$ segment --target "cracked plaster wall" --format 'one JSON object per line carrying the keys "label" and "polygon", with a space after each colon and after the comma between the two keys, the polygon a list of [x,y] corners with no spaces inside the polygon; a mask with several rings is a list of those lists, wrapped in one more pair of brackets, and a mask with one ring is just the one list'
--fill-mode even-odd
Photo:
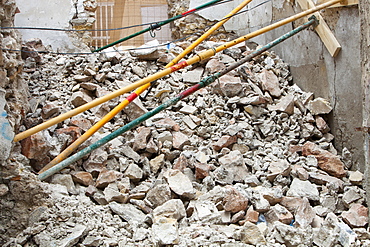
{"label": "cracked plaster wall", "polygon": [[[363,111],[363,126],[370,126],[370,72],[370,31],[369,27],[370,21],[370,5],[365,3],[365,1],[360,1],[359,7],[360,11],[361,23],[361,49],[362,75],[363,97],[364,104]],[[364,151],[366,163],[369,164],[370,152],[369,141],[370,133],[365,133],[365,147]],[[365,187],[367,190],[367,201],[370,201],[370,179],[367,180]],[[370,169],[369,165],[367,165],[365,169],[365,175],[368,179],[370,176]]]}
{"label": "cracked plaster wall", "polygon": [[[58,1],[38,0],[30,4],[28,0],[15,0],[20,13],[16,14],[15,19],[15,26],[28,27],[45,27],[63,29],[73,29],[80,30],[91,29],[95,19],[95,11],[97,7],[95,0],[78,0]],[[91,36],[90,32],[67,32],[44,30],[20,30],[23,40],[26,41],[35,38],[40,38],[45,46],[50,46],[54,51],[67,52],[89,51],[89,44],[91,44]]]}
{"label": "cracked plaster wall", "polygon": [[[359,11],[357,5],[326,10],[321,13],[343,48],[336,58],[331,57],[323,43],[315,32],[308,30],[304,31],[274,48],[274,50],[285,62],[289,63],[294,80],[303,90],[313,92],[316,97],[323,97],[329,99],[334,108],[329,119],[330,126],[335,137],[335,146],[339,151],[345,147],[350,151],[353,157],[353,165],[351,169],[365,171],[364,145],[364,134],[354,129],[362,126],[363,103],[362,98],[360,44],[360,24]],[[282,0],[274,0],[237,17],[234,21],[224,26],[227,31],[233,31],[238,35],[243,35],[301,11],[300,7],[294,1]],[[302,24],[304,20],[298,20],[292,24],[288,24],[251,40],[257,43],[264,44],[291,30],[296,26]],[[221,19],[232,7],[236,7],[242,0],[230,2],[228,7],[202,10],[199,14],[205,18],[216,19]],[[190,0],[190,7],[194,7],[200,4],[202,0]],[[263,2],[263,0],[254,0],[248,5],[252,7]]]}

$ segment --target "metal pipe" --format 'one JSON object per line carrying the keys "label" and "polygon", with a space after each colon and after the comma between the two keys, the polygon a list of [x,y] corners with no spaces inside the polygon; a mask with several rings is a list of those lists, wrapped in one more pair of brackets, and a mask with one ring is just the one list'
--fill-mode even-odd
{"label": "metal pipe", "polygon": [[222,1],[224,0],[214,0],[199,6],[193,9],[168,19],[164,21],[159,22],[154,25],[152,25],[148,28],[142,30],[133,34],[104,46],[93,51],[91,52],[98,52],[107,48],[115,45],[125,41],[142,34],[148,32],[149,32],[160,27],[176,20],[194,12],[199,10],[213,5],[218,2]]}
{"label": "metal pipe", "polygon": [[82,112],[90,109],[107,101],[130,91],[138,87],[163,77],[171,73],[187,66],[211,57],[215,55],[216,53],[224,50],[242,42],[262,34],[281,26],[311,14],[341,1],[342,0],[332,0],[330,1],[307,10],[285,19],[265,27],[246,35],[224,44],[216,48],[210,49],[200,53],[193,57],[156,73],[129,85],[123,88],[117,90],[100,98],[96,99],[77,108],[45,122],[39,125],[20,133],[15,136],[14,141],[19,141],[31,135],[78,114]]}
{"label": "metal pipe", "polygon": [[[117,114],[121,111],[131,102],[139,95],[147,89],[151,85],[151,81],[150,83],[144,85],[135,90],[128,98],[118,105],[104,117],[93,126],[81,136],[50,162],[38,172],[39,174],[44,172],[68,157],[69,155],[91,136],[102,127],[109,121]],[[187,48],[173,60],[168,64],[164,67],[167,68],[171,66],[181,59],[198,45],[204,40],[209,37],[212,33],[227,21],[250,2],[253,0],[245,0],[238,6],[227,15],[225,16],[223,20],[217,23],[210,29]]]}
{"label": "metal pipe", "polygon": [[204,79],[199,83],[189,88],[181,93],[177,96],[167,101],[161,105],[149,112],[143,115],[115,131],[89,146],[42,173],[38,175],[39,180],[44,180],[59,171],[65,168],[74,162],[117,137],[148,119],[153,116],[167,108],[175,104],[184,98],[190,95],[198,90],[207,86],[214,82],[215,80],[231,71],[244,63],[261,54],[267,50],[282,42],[317,22],[316,17],[311,17],[309,21],[284,35],[248,55],[242,59],[238,62],[233,64],[227,68],[215,74]]}

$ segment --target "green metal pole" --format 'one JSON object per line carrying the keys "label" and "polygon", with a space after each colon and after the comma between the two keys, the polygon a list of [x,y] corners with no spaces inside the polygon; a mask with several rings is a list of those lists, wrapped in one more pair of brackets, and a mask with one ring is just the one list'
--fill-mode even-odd
{"label": "green metal pole", "polygon": [[167,101],[161,105],[127,124],[84,149],[54,166],[42,173],[38,175],[39,180],[44,180],[50,176],[63,169],[79,159],[112,140],[146,120],[167,108],[175,104],[179,101],[195,92],[200,89],[209,85],[217,79],[222,76],[228,73],[234,69],[271,48],[291,37],[312,25],[317,24],[317,20],[313,15],[309,21],[275,40],[255,51],[248,55],[244,58],[237,62],[231,65],[225,69],[215,74],[204,79],[199,83],[195,85],[184,91],[177,96]]}
{"label": "green metal pole", "polygon": [[112,46],[125,41],[142,34],[156,29],[160,27],[176,20],[194,12],[210,6],[215,4],[216,3],[225,0],[214,0],[199,6],[195,8],[178,15],[164,21],[159,22],[153,25],[148,28],[144,29],[143,30],[116,41],[97,49],[91,52],[98,52]]}

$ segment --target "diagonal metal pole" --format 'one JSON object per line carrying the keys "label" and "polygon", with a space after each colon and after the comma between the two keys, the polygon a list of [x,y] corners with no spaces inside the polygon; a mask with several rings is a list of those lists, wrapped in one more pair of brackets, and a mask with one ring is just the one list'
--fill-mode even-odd
{"label": "diagonal metal pole", "polygon": [[340,2],[342,0],[332,0],[292,16],[243,36],[231,41],[227,42],[221,46],[204,51],[184,61],[156,73],[129,85],[123,88],[117,90],[74,109],[59,116],[49,120],[41,124],[16,135],[13,141],[16,142],[62,121],[66,119],[74,116],[84,111],[88,110],[109,100],[135,89],[148,83],[156,80],[185,67],[209,58],[215,55],[215,54],[233,46],[257,36],[306,16]]}
{"label": "diagonal metal pole", "polygon": [[309,21],[284,35],[246,56],[246,57],[235,63],[231,65],[225,69],[215,74],[204,79],[199,83],[189,88],[181,93],[177,96],[167,101],[161,105],[149,112],[136,119],[108,135],[84,149],[66,159],[42,173],[38,175],[39,180],[44,180],[59,171],[65,168],[74,162],[80,159],[84,156],[90,153],[94,150],[98,148],[131,129],[153,116],[162,111],[170,106],[174,105],[181,100],[195,92],[200,89],[205,87],[209,85],[222,76],[226,74],[235,69],[246,62],[268,50],[312,25],[317,24],[317,20],[313,15]]}
{"label": "diagonal metal pole", "polygon": [[65,149],[57,156],[45,166],[38,172],[39,174],[49,169],[60,162],[65,159],[75,150],[83,143],[95,133],[109,121],[130,103],[134,100],[151,85],[149,83],[137,89],[124,100],[113,109],[94,125]]}
{"label": "diagonal metal pole", "polygon": [[[121,111],[130,103],[140,95],[144,91],[151,86],[151,82],[142,86],[137,89],[99,121],[81,136],[70,145],[38,172],[39,174],[49,169],[66,158],[83,143],[115,116],[117,114]],[[173,65],[180,60],[204,40],[209,37],[212,33],[220,27],[233,16],[253,0],[245,0],[234,9],[219,22],[214,25],[205,33],[200,37],[173,60],[165,66],[167,68]]]}
{"label": "diagonal metal pole", "polygon": [[214,0],[199,6],[195,8],[178,15],[175,16],[164,21],[162,21],[150,26],[151,27],[142,30],[138,32],[121,39],[113,42],[107,45],[97,49],[92,52],[98,52],[115,45],[130,39],[147,32],[150,32],[176,20],[202,9],[213,5],[219,2],[225,0]]}

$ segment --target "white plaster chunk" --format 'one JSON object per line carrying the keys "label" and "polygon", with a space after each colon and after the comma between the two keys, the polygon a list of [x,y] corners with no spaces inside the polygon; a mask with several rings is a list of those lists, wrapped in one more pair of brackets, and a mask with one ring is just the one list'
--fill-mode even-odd
{"label": "white plaster chunk", "polygon": [[71,231],[72,233],[62,240],[61,241],[59,246],[62,247],[70,247],[75,246],[76,243],[78,243],[79,239],[84,236],[87,232],[88,230],[87,226],[79,224],[80,225],[75,226]]}
{"label": "white plaster chunk", "polygon": [[195,129],[197,126],[198,125],[194,123],[192,119],[193,118],[188,117],[190,116],[186,116],[183,118],[183,122],[191,129]]}
{"label": "white plaster chunk", "polygon": [[179,111],[182,113],[187,114],[194,114],[197,109],[196,107],[188,105],[185,104]]}
{"label": "white plaster chunk", "polygon": [[204,69],[200,67],[190,71],[183,73],[183,81],[186,82],[194,84],[199,83],[201,79],[201,77],[203,73]]}
{"label": "white plaster chunk", "polygon": [[186,216],[185,208],[183,202],[179,199],[171,199],[154,209],[153,214],[154,218],[154,222],[160,221],[163,217],[167,218],[171,218],[176,220],[180,220]]}
{"label": "white plaster chunk", "polygon": [[177,244],[179,241],[178,222],[174,219],[163,218],[158,222],[154,223],[152,226],[152,235],[153,239],[155,242],[159,242],[160,245],[170,245]]}
{"label": "white plaster chunk", "polygon": [[331,107],[329,102],[326,99],[322,98],[319,97],[309,102],[308,107],[308,108],[312,114],[312,115],[327,114],[331,112],[332,111],[332,107]]}
{"label": "white plaster chunk", "polygon": [[116,202],[112,202],[108,205],[112,211],[117,214],[123,219],[127,221],[131,224],[136,225],[143,222],[145,218],[145,214],[140,210],[135,207],[134,205],[130,204],[120,204]]}
{"label": "white plaster chunk", "polygon": [[169,185],[172,191],[181,196],[183,196],[189,198],[193,198],[195,194],[195,191],[192,184],[190,179],[180,171],[178,170],[169,170],[165,175],[167,179]]}
{"label": "white plaster chunk", "polygon": [[316,185],[311,183],[308,181],[303,181],[297,178],[294,178],[289,190],[287,192],[287,196],[300,197],[307,197],[309,200],[318,201],[320,197],[319,196],[319,192]]}

